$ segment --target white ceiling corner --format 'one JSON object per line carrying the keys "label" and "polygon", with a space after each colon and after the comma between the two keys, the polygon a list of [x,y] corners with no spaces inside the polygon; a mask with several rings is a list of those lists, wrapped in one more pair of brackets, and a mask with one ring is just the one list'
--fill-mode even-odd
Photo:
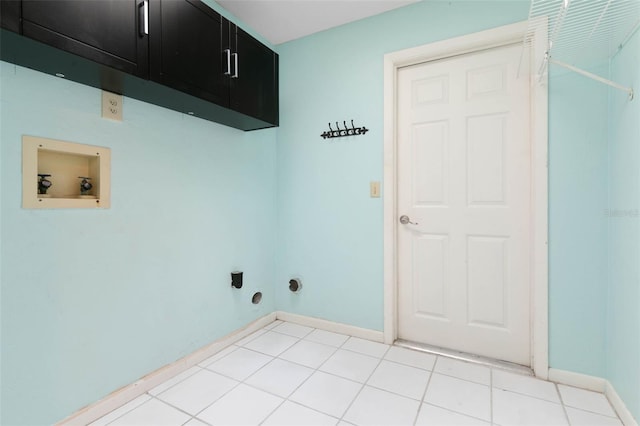
{"label": "white ceiling corner", "polygon": [[276,45],[351,22],[382,13],[413,3],[419,0],[216,0],[218,4],[236,16],[271,43]]}

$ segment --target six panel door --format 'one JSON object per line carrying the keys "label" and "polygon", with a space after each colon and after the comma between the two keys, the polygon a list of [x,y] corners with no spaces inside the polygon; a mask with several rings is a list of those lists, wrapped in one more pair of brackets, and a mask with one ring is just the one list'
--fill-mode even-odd
{"label": "six panel door", "polygon": [[522,49],[520,45],[513,45],[401,68],[398,73],[398,215],[408,215],[412,223],[398,224],[399,287],[398,292],[398,338],[462,351],[530,366],[530,233],[531,179],[529,125],[529,76],[524,74],[518,78],[517,73]]}

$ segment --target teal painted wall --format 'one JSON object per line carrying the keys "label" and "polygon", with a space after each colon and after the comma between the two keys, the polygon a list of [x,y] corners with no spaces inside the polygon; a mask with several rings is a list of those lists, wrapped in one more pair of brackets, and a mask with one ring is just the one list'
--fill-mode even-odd
{"label": "teal painted wall", "polygon": [[[640,100],[638,94],[630,103],[624,93],[611,89],[610,94],[609,182],[609,277],[607,336],[607,376],[637,421],[640,422],[640,217],[638,212],[640,208]],[[611,74],[613,81],[638,90],[640,86],[640,62],[637,55],[640,50],[640,33],[639,31],[612,61]]]}
{"label": "teal painted wall", "polygon": [[[552,65],[549,83],[549,359],[550,367],[603,377],[605,373],[606,299],[607,295],[607,221],[605,215],[607,204],[607,104],[608,88],[603,84]],[[608,69],[606,65],[589,70],[606,77]]]}
{"label": "teal painted wall", "polygon": [[[247,133],[126,98],[122,124],[100,119],[100,91],[0,61],[0,239],[1,367],[0,424],[51,424],[166,364],[174,361],[274,310],[273,283],[275,279],[275,203],[276,129]],[[112,207],[107,210],[21,210],[21,136],[25,134],[108,147],[112,150]],[[235,269],[245,271],[245,286],[240,290],[231,290],[229,273]],[[205,2],[267,44],[262,38],[211,0]],[[264,293],[261,305],[251,305],[251,297],[256,290]]]}
{"label": "teal painted wall", "polygon": [[[279,46],[281,80],[281,128],[245,133],[125,98],[123,124],[99,119],[99,91],[0,62],[0,252],[2,367],[1,424],[51,423],[274,309],[380,330],[383,326],[383,274],[382,199],[369,199],[369,181],[383,181],[383,54],[527,19],[527,0],[507,2],[423,2]],[[614,220],[605,218],[605,208],[638,208],[638,105],[612,101],[607,122],[607,88],[581,77],[553,71],[550,83],[549,127],[550,241],[550,366],[609,378],[638,418],[638,345],[638,284],[638,219]],[[21,210],[21,134],[31,134],[112,148],[112,208],[107,210]],[[329,121],[346,120],[372,129],[363,137],[325,141],[319,137]],[[636,38],[615,60],[612,75],[637,81]],[[228,272],[237,268],[246,271],[247,285],[240,293],[229,289]],[[294,296],[286,288],[292,275],[303,279],[304,291]],[[256,307],[247,302],[255,289],[266,290],[262,304]],[[53,99],[62,100],[52,108],[45,104]]]}
{"label": "teal painted wall", "polygon": [[[2,424],[50,424],[167,364],[174,361],[274,310],[273,284],[275,277],[275,149],[276,129],[247,133],[126,98],[122,124],[100,119],[101,91],[2,62],[0,67],[2,243],[2,319]],[[26,210],[21,208],[21,136],[25,134],[112,148],[112,207],[104,210]],[[235,269],[245,271],[245,288],[231,290],[229,273]],[[251,305],[251,294],[259,289],[265,293],[261,305]]]}
{"label": "teal painted wall", "polygon": [[[383,267],[382,200],[369,198],[369,182],[383,178],[383,54],[390,52],[520,21],[527,19],[529,2],[422,2],[392,12],[281,45],[281,124],[278,137],[278,169],[279,241],[277,305],[280,309],[379,330],[383,329]],[[605,359],[604,350],[606,305],[602,303],[606,295],[606,221],[602,215],[606,204],[606,139],[607,89],[597,83],[565,73],[551,78],[549,115],[550,257],[550,356],[551,366],[596,375],[604,375]],[[356,138],[324,141],[318,136],[327,126],[327,122],[354,118],[356,125],[366,125],[372,131]],[[287,291],[286,283],[290,276],[301,276],[305,283],[304,292],[296,296]]]}
{"label": "teal painted wall", "polygon": [[[277,306],[283,310],[378,330],[383,329],[383,198],[369,198],[369,181],[383,181],[383,60],[386,53],[525,20],[528,15],[529,1],[500,2],[424,1],[380,15],[280,45],[281,87],[280,93],[281,121],[278,136],[278,257]],[[366,135],[345,139],[324,140],[319,136],[327,127],[327,123],[352,119],[356,126],[364,125],[371,130]],[[286,284],[291,276],[302,277],[305,291],[295,295],[289,292]]]}

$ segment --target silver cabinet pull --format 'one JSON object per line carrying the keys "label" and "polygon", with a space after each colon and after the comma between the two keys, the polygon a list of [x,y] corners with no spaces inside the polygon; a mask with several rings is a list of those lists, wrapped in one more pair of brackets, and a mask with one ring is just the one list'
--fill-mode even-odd
{"label": "silver cabinet pull", "polygon": [[401,215],[403,216],[400,216],[399,220],[401,224],[405,225],[407,224],[418,225],[418,223],[411,222],[410,218],[406,215]]}
{"label": "silver cabinet pull", "polygon": [[227,67],[225,72],[224,75],[231,75],[231,50],[229,49],[225,49],[224,52],[226,53],[227,63]]}
{"label": "silver cabinet pull", "polygon": [[139,13],[139,32],[140,36],[148,35],[149,31],[148,24],[149,20],[148,13],[148,0],[144,0],[138,5]]}
{"label": "silver cabinet pull", "polygon": [[239,73],[238,66],[238,53],[233,53],[232,55],[234,58],[234,74],[230,77],[233,78],[238,78]]}
{"label": "silver cabinet pull", "polygon": [[141,3],[143,4],[142,9],[142,10],[144,14],[144,33],[145,35],[149,35],[149,0],[145,0]]}

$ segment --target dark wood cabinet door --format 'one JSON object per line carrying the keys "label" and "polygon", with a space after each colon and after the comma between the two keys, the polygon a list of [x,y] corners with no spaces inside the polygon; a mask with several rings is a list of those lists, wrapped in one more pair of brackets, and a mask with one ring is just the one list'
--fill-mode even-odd
{"label": "dark wood cabinet door", "polygon": [[150,74],[152,80],[197,97],[224,106],[228,106],[228,85],[225,79],[223,67],[222,30],[222,23],[220,15],[201,2],[188,0],[162,0],[151,2],[150,7]]}
{"label": "dark wood cabinet door", "polygon": [[230,80],[230,94],[231,108],[237,111],[270,123],[277,125],[279,117],[278,96],[278,55],[270,49],[248,34],[240,28],[235,27],[235,52],[237,52],[237,70],[232,63],[233,74]]}
{"label": "dark wood cabinet door", "polygon": [[22,2],[22,23],[23,35],[69,52],[128,73],[144,77],[148,77],[148,38],[144,31],[145,5],[144,0],[63,0],[49,1],[29,0]]}
{"label": "dark wood cabinet door", "polygon": [[16,33],[20,33],[20,11],[21,9],[20,0],[0,0],[0,27]]}

